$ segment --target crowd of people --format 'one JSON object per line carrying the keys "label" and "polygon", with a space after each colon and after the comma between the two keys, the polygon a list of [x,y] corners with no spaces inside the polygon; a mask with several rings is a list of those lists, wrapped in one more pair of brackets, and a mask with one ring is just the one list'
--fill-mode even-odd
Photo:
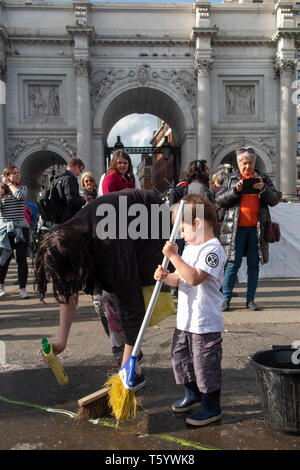
{"label": "crowd of people", "polygon": [[[101,320],[110,340],[112,350],[121,367],[131,355],[145,312],[145,306],[142,287],[152,285],[158,280],[177,289],[178,300],[176,325],[172,343],[172,364],[176,383],[184,385],[186,395],[172,404],[172,411],[180,413],[197,410],[185,420],[191,425],[202,426],[221,418],[220,396],[222,380],[222,332],[224,328],[222,310],[229,310],[233,289],[243,256],[248,260],[246,307],[256,311],[255,295],[258,283],[259,264],[268,263],[268,244],[263,234],[270,207],[280,202],[281,193],[277,191],[268,175],[260,173],[255,167],[256,155],[252,147],[237,150],[237,168],[223,166],[210,178],[210,170],[205,160],[192,160],[177,186],[170,191],[169,200],[170,207],[184,199],[192,214],[192,220],[183,219],[181,225],[181,238],[174,245],[163,238],[161,227],[158,238],[151,238],[151,223],[147,228],[149,236],[134,240],[129,237],[115,237],[102,239],[97,236],[97,224],[106,218],[98,208],[103,204],[111,204],[119,221],[120,196],[126,197],[128,210],[135,204],[143,204],[150,212],[152,204],[163,204],[162,198],[157,193],[141,189],[134,174],[130,157],[124,150],[117,150],[114,154],[108,170],[101,178],[98,186],[92,172],[86,171],[82,160],[74,157],[55,179],[63,204],[61,218],[41,241],[34,258],[35,287],[42,301],[45,297],[48,283],[52,282],[54,295],[60,306],[59,339],[52,345],[54,353],[60,354],[66,346],[80,291],[102,300]],[[27,256],[30,229],[25,217],[26,187],[21,183],[20,174],[16,167],[8,167],[3,171],[1,188],[0,227],[0,296],[5,296],[4,281],[14,249],[18,266],[18,279],[21,297],[25,298],[28,269]],[[146,385],[140,364],[144,356],[140,353],[136,366],[134,391]],[[163,272],[161,266],[163,255],[170,259],[172,270]],[[196,208],[200,203],[204,209],[203,221],[199,216]],[[256,179],[250,190],[247,182],[251,177]],[[81,174],[80,189],[77,179]]]}

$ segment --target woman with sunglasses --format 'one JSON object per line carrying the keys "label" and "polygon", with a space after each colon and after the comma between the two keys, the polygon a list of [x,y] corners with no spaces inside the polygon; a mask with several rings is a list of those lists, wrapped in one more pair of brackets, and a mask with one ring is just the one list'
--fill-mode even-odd
{"label": "woman with sunglasses", "polygon": [[2,179],[0,201],[0,298],[5,296],[4,283],[11,259],[15,250],[18,269],[18,279],[20,290],[20,297],[24,299],[29,297],[26,288],[28,274],[27,253],[30,240],[30,229],[25,216],[25,202],[27,194],[27,190],[26,186],[22,185],[19,170],[16,166],[8,166],[3,170]]}
{"label": "woman with sunglasses", "polygon": [[81,195],[87,202],[86,204],[93,200],[97,197],[97,184],[95,178],[92,173],[87,171],[82,174],[81,179],[81,186],[82,190],[81,191]]}
{"label": "woman with sunglasses", "polygon": [[[268,244],[264,235],[269,210],[268,206],[276,206],[280,200],[281,193],[276,190],[269,176],[261,173],[255,168],[256,156],[255,152],[251,147],[238,149],[237,154],[237,161],[238,169],[227,175],[220,190],[215,197],[216,203],[226,210],[221,228],[220,240],[226,252],[228,260],[225,270],[222,290],[224,298],[223,311],[229,311],[232,292],[242,260],[243,255],[247,257],[247,287],[246,308],[257,310],[258,308],[254,301],[259,277],[259,263],[264,264],[268,262],[269,257]],[[245,180],[256,177],[259,181],[253,185],[253,189],[247,190]]]}

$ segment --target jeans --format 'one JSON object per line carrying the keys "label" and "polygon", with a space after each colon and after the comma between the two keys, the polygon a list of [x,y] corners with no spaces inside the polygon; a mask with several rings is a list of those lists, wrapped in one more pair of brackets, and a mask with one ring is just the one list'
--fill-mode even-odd
{"label": "jeans", "polygon": [[229,301],[231,300],[232,292],[237,276],[238,271],[241,265],[243,255],[246,251],[247,261],[247,302],[254,299],[258,283],[259,273],[259,262],[258,243],[256,227],[238,227],[237,230],[235,245],[235,261],[228,261],[226,266],[224,275],[223,288],[222,290],[225,300]]}
{"label": "jeans", "polygon": [[[18,267],[18,280],[20,289],[26,288],[27,279],[28,275],[27,252],[29,243],[29,234],[30,236],[29,228],[22,228],[24,238],[24,242],[20,242],[16,244],[14,242],[14,235],[9,235],[11,246],[14,251],[15,249],[16,256],[16,260]],[[0,266],[0,284],[4,284],[5,279],[13,253],[11,255],[3,266]]]}

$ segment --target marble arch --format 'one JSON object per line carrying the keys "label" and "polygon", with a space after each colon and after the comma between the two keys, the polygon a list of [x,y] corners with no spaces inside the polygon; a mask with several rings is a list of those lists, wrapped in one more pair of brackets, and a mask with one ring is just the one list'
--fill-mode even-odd
{"label": "marble arch", "polygon": [[[227,144],[237,140],[242,135],[256,147],[259,156],[285,198],[294,198],[298,184],[295,169],[300,166],[300,157],[296,157],[296,143],[300,141],[300,131],[295,124],[300,118],[300,111],[294,102],[296,73],[300,68],[297,59],[300,37],[298,25],[299,7],[296,1],[254,0],[224,0],[220,3],[203,0],[192,2],[113,2],[82,0],[62,1],[46,0],[0,0],[0,169],[10,163],[18,162],[24,169],[31,168],[31,162],[45,159],[44,150],[29,159],[31,143],[44,138],[57,143],[57,156],[69,158],[69,145],[98,178],[104,167],[103,151],[109,130],[116,120],[131,112],[150,112],[166,120],[172,126],[182,154],[180,171],[184,170],[190,160],[206,158],[211,168],[215,168],[224,155],[222,147],[216,151],[221,135]],[[67,144],[59,145],[63,139]]]}

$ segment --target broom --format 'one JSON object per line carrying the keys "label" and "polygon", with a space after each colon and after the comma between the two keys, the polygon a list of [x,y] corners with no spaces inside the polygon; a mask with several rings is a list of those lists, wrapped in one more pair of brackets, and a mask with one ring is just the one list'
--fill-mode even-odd
{"label": "broom", "polygon": [[106,416],[110,414],[110,408],[108,402],[108,393],[111,387],[107,386],[89,395],[78,400],[79,407],[76,414],[75,419],[81,421],[86,421],[90,419],[94,419]]}
{"label": "broom", "polygon": [[[133,389],[134,386],[135,370],[136,361],[139,353],[142,340],[149,322],[163,282],[162,280],[156,282],[150,301],[131,355],[120,370],[119,373],[111,376],[104,385],[111,387],[108,392],[109,398],[109,404],[112,409],[112,413],[116,418],[118,420],[127,421],[135,417],[136,413],[136,409],[138,404]],[[180,224],[182,220],[183,212],[185,201],[181,200],[179,207],[170,237],[170,242],[175,243]],[[166,270],[169,262],[168,258],[164,257],[162,264],[162,271]]]}

